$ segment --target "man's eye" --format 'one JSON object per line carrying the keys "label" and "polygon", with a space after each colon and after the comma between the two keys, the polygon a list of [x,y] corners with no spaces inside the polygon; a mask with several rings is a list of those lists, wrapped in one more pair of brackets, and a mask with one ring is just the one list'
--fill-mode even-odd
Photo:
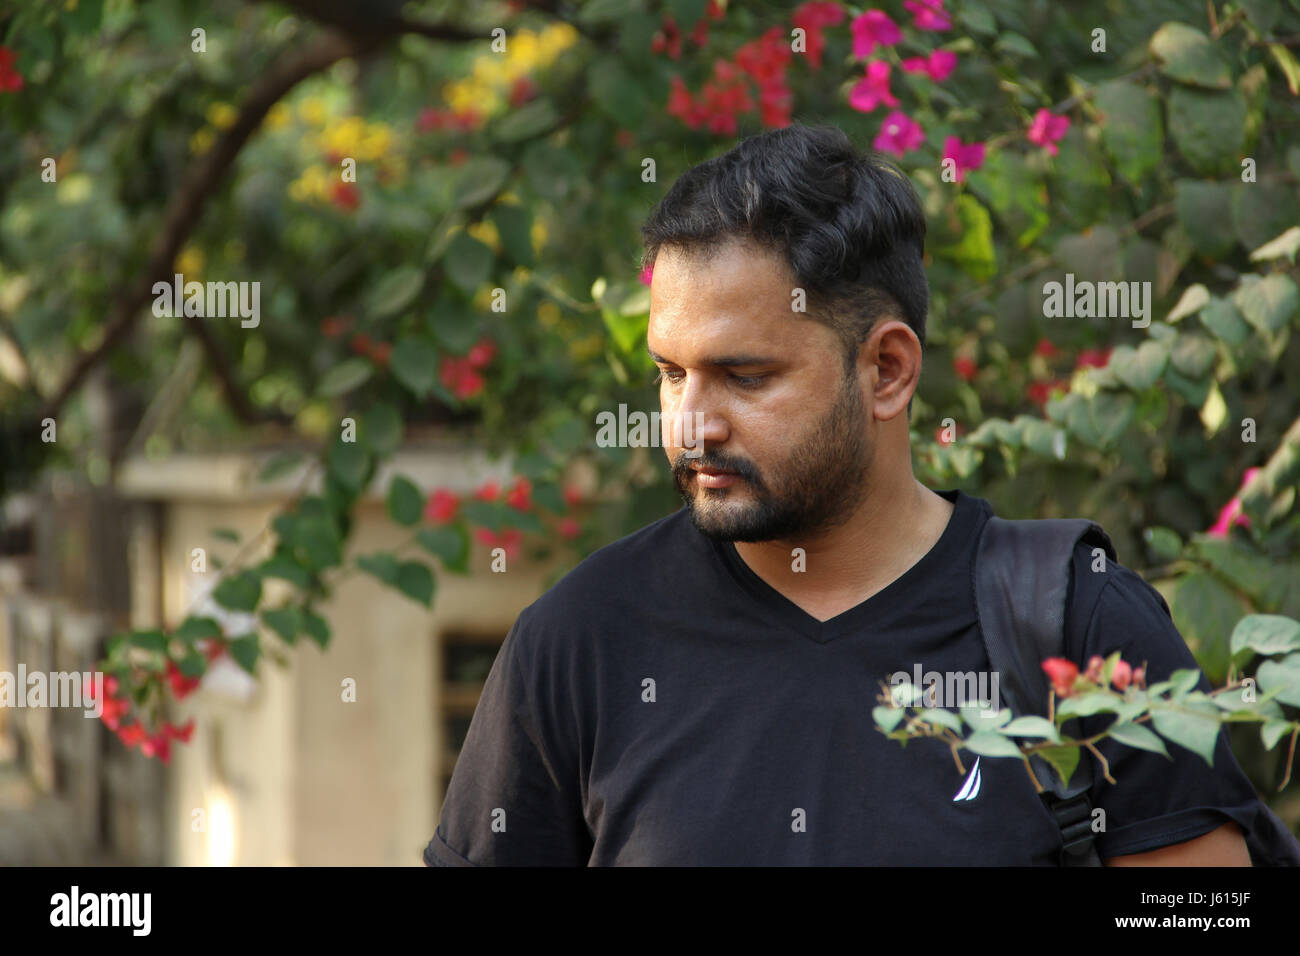
{"label": "man's eye", "polygon": [[732,379],[743,388],[756,388],[762,385],[764,380],[764,376],[740,376],[732,375]]}
{"label": "man's eye", "polygon": [[657,385],[665,381],[672,383],[680,381],[681,376],[679,372],[665,370],[661,369],[653,382]]}

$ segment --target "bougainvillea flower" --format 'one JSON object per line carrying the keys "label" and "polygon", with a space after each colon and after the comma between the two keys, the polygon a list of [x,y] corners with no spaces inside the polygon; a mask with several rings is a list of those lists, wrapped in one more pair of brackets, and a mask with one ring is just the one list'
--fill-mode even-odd
{"label": "bougainvillea flower", "polygon": [[889,84],[890,64],[880,60],[875,60],[868,63],[865,76],[849,91],[848,102],[853,108],[863,112],[870,112],[882,104],[889,107],[899,106],[899,100],[890,93]]}
{"label": "bougainvillea flower", "polygon": [[1063,138],[1071,124],[1068,116],[1053,115],[1048,109],[1040,109],[1035,115],[1029,129],[1026,134],[1029,141],[1046,149],[1050,155],[1056,156],[1059,152],[1056,142]]}
{"label": "bougainvillea flower", "polygon": [[933,31],[943,31],[951,28],[952,22],[948,14],[943,8],[943,0],[905,0],[903,5],[913,16],[913,24],[918,30]]}
{"label": "bougainvillea flower", "polygon": [[905,152],[919,147],[924,141],[924,133],[920,125],[899,111],[894,111],[885,117],[880,132],[873,141],[873,148],[890,153],[901,158]]}
{"label": "bougainvillea flower", "polygon": [[957,182],[963,182],[967,171],[976,170],[982,166],[985,156],[985,144],[981,143],[963,144],[959,138],[954,136],[949,136],[944,141],[942,153],[943,159],[953,159],[955,170],[955,178]]}
{"label": "bougainvillea flower", "polygon": [[853,53],[856,58],[864,59],[872,54],[877,46],[889,47],[901,41],[903,37],[901,30],[889,16],[880,10],[868,10],[853,20],[851,26]]}

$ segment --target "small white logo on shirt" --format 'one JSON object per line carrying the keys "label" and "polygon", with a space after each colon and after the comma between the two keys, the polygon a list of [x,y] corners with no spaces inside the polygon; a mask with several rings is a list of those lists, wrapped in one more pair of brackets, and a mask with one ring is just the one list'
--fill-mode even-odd
{"label": "small white logo on shirt", "polygon": [[953,798],[954,802],[966,800],[972,800],[979,794],[981,783],[981,779],[979,767],[979,758],[977,757],[976,762],[970,774],[958,794]]}

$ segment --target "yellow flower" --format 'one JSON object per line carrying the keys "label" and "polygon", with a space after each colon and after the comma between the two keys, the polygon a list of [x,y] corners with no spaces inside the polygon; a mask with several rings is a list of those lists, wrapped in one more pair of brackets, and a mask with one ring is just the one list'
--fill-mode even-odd
{"label": "yellow flower", "polygon": [[539,218],[535,218],[530,231],[530,238],[535,252],[540,252],[544,245],[548,236],[548,230],[546,224]]}
{"label": "yellow flower", "polygon": [[309,97],[302,102],[299,107],[299,116],[308,124],[319,126],[324,124],[326,117],[326,112],[323,101],[318,97]]}
{"label": "yellow flower", "polygon": [[205,260],[204,255],[200,249],[191,244],[187,244],[177,255],[174,262],[175,270],[185,276],[187,281],[201,275]]}
{"label": "yellow flower", "polygon": [[479,221],[468,226],[465,230],[467,234],[489,246],[495,253],[499,253],[501,249],[499,234],[495,224],[489,221]]}
{"label": "yellow flower", "polygon": [[390,129],[387,125],[380,123],[366,125],[365,129],[360,141],[357,145],[357,158],[366,161],[376,160],[384,156],[392,146],[393,137]]}
{"label": "yellow flower", "polygon": [[284,103],[276,103],[269,111],[266,118],[265,123],[268,129],[278,129],[282,128],[288,124],[292,117],[292,112]]}
{"label": "yellow flower", "polygon": [[214,131],[208,127],[203,127],[194,133],[190,140],[190,148],[192,153],[197,155],[205,152],[210,149],[214,142],[216,137]]}
{"label": "yellow flower", "polygon": [[238,116],[238,111],[230,105],[225,103],[213,103],[206,112],[206,119],[210,124],[218,129],[226,129],[234,124]]}

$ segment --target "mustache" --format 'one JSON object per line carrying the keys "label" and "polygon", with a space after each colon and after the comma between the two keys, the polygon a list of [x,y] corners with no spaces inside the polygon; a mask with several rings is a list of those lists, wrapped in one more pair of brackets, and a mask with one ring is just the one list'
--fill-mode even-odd
{"label": "mustache", "polygon": [[751,483],[758,484],[758,473],[747,460],[735,459],[713,453],[706,453],[698,457],[692,458],[683,453],[677,457],[672,466],[673,477],[680,482],[685,480],[691,471],[692,462],[698,468],[734,472]]}

